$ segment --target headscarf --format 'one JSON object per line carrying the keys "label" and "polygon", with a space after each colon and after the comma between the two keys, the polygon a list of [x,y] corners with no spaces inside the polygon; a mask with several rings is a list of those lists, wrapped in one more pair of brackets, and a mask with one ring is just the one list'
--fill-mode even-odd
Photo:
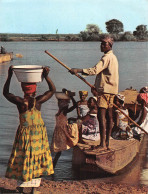
{"label": "headscarf", "polygon": [[116,95],[116,97],[120,100],[124,102],[125,100],[125,96],[119,93],[119,94]]}
{"label": "headscarf", "polygon": [[22,84],[24,83],[21,84],[23,92],[26,94],[34,94],[32,93],[36,92],[36,89],[37,85],[38,84],[34,83],[29,84],[31,83],[26,84],[28,83]]}
{"label": "headscarf", "polygon": [[148,101],[148,93],[139,93],[137,97],[138,102],[139,101],[144,100],[146,103],[147,105]]}
{"label": "headscarf", "polygon": [[148,93],[148,87],[146,86],[142,88],[141,88],[139,92],[140,93]]}
{"label": "headscarf", "polygon": [[105,36],[102,40],[101,38],[101,42],[107,42],[112,46],[114,41],[113,38],[112,38],[108,36],[106,38]]}
{"label": "headscarf", "polygon": [[79,91],[79,95],[83,96],[81,95],[83,95],[87,97],[88,95],[88,91]]}

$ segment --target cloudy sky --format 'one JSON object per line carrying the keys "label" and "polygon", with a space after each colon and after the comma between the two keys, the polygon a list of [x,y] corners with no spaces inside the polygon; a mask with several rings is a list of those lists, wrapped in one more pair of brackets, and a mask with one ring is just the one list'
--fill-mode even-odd
{"label": "cloudy sky", "polygon": [[85,30],[87,24],[94,24],[98,25],[103,32],[106,32],[105,22],[114,19],[118,19],[123,23],[124,27],[124,31],[134,31],[137,26],[143,24],[148,26],[148,0],[0,0],[0,33],[20,33],[43,34],[55,34],[57,29],[59,34],[78,33],[81,31]]}

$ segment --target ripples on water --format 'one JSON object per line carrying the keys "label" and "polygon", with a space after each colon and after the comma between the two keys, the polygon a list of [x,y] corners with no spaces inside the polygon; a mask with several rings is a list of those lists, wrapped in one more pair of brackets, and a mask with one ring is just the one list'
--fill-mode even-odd
{"label": "ripples on water", "polygon": [[[78,90],[88,90],[90,96],[91,96],[90,89],[87,85],[77,78],[73,76],[63,67],[46,54],[44,52],[46,49],[69,67],[82,68],[91,67],[96,64],[102,55],[100,51],[100,43],[98,42],[35,42],[5,42],[3,44],[7,51],[15,54],[19,53],[23,55],[23,58],[14,58],[13,62],[0,64],[0,90],[1,94],[0,103],[0,122],[1,120],[0,129],[0,172],[1,176],[4,176],[8,160],[10,156],[16,130],[19,122],[17,108],[5,99],[2,94],[2,89],[7,76],[7,72],[10,65],[34,65],[51,66],[50,76],[59,92],[63,87],[76,92],[75,100],[79,101]],[[131,86],[138,90],[142,87],[148,84],[148,42],[118,42],[114,44],[113,50],[119,61],[119,73],[120,77],[119,88],[119,92]],[[57,164],[54,176],[55,180],[75,179],[75,173],[71,170],[72,154],[72,149],[63,152]],[[55,124],[55,120],[54,116],[57,111],[57,102],[54,96],[42,106],[42,116],[46,125],[50,144],[51,142],[52,136]],[[10,88],[10,92],[14,93],[17,95],[22,96],[21,88],[14,74],[13,75]],[[48,88],[44,80],[43,82],[38,84],[38,94],[42,94]],[[90,76],[85,79],[93,85],[96,76]],[[67,116],[76,116],[76,111],[74,111]]]}

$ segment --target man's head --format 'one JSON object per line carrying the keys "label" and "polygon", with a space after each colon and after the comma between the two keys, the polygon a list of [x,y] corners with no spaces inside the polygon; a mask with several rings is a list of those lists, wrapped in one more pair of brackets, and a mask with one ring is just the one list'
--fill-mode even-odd
{"label": "man's head", "polygon": [[108,36],[107,36],[101,39],[101,52],[104,52],[105,53],[112,49],[113,42],[113,38],[112,38]]}
{"label": "man's head", "polygon": [[23,91],[25,96],[30,96],[34,97],[36,94],[36,90],[37,84],[35,83],[28,83],[22,82],[21,85]]}

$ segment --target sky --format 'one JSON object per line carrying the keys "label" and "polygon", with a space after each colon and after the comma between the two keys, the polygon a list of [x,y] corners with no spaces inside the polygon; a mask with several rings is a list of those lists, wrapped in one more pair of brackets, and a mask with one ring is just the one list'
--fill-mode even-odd
{"label": "sky", "polygon": [[57,29],[59,34],[77,34],[86,29],[86,24],[94,24],[99,26],[103,33],[106,33],[106,27],[105,22],[106,22],[112,19],[116,19],[122,22],[124,27],[124,31],[129,31],[133,32],[139,24],[148,25],[148,0],[0,0],[0,33],[10,33],[45,34],[55,34]]}

